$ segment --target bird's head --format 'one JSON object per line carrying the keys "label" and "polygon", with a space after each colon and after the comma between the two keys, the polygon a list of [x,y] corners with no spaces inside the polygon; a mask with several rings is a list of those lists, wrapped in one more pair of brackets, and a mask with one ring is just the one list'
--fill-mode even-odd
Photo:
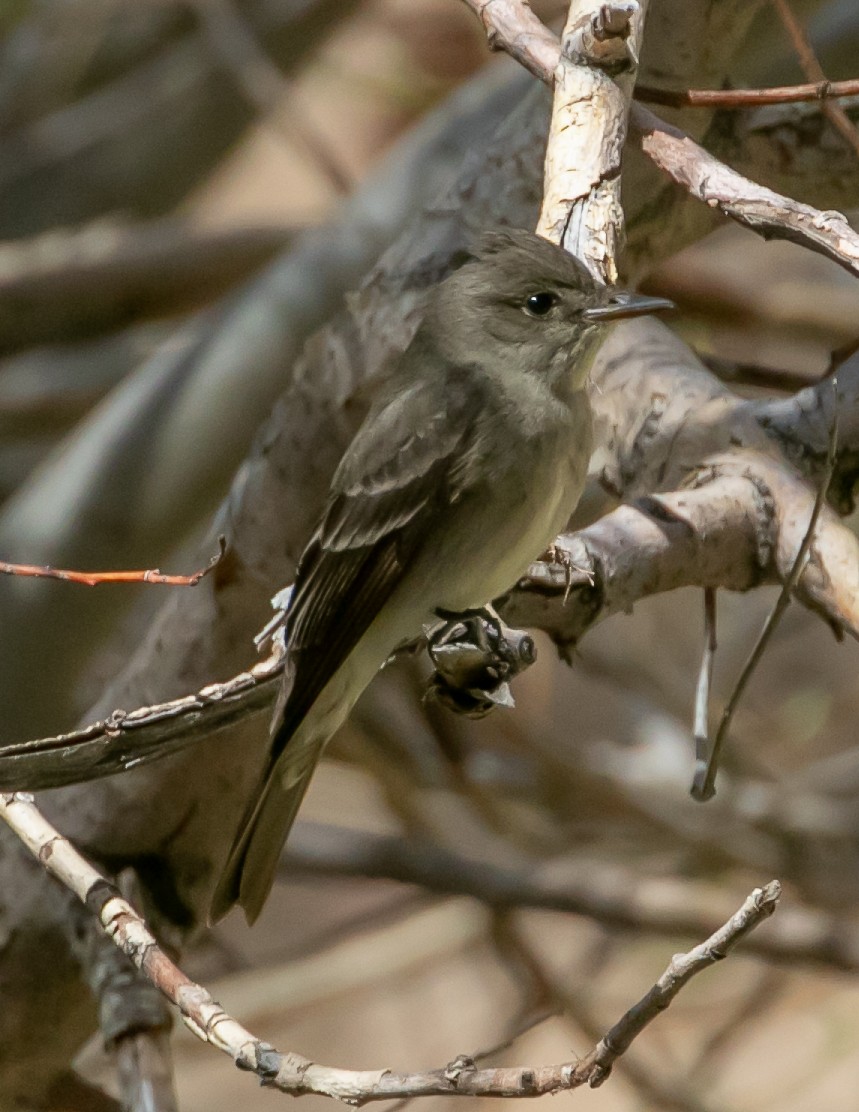
{"label": "bird's head", "polygon": [[446,356],[455,363],[511,364],[520,372],[548,377],[552,388],[581,389],[598,345],[602,324],[671,307],[671,301],[614,290],[598,282],[576,256],[531,232],[511,229],[484,233],[470,259],[435,289],[428,313],[434,320],[434,333]]}

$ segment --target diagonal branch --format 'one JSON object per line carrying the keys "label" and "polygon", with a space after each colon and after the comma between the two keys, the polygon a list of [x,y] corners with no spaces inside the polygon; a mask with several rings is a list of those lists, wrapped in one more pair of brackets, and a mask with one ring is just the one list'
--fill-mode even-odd
{"label": "diagonal branch", "polygon": [[679,129],[667,124],[641,105],[635,105],[631,114],[631,125],[641,134],[642,148],[657,166],[692,195],[742,225],[767,238],[778,238],[798,243],[836,262],[855,276],[859,276],[859,237],[841,213],[832,211],[824,212],[753,182],[718,160]]}
{"label": "diagonal branch", "polygon": [[282,660],[274,656],[224,682],[208,684],[196,693],[162,703],[140,707],[132,711],[116,710],[109,717],[68,733],[49,738],[13,743],[0,747],[0,783],[6,791],[23,790],[36,791],[95,780],[160,759],[215,735],[239,721],[267,710],[273,703],[282,681]]}

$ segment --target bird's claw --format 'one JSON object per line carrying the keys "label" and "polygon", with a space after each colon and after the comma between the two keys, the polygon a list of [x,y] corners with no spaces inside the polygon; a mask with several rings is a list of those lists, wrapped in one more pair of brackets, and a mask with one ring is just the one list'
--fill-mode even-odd
{"label": "bird's claw", "polygon": [[497,706],[514,706],[509,683],[513,676],[533,662],[536,652],[533,640],[527,633],[506,628],[494,610],[482,608],[455,614],[445,611],[436,611],[445,624],[428,636],[428,650],[435,668],[427,693],[452,710],[471,717],[482,717]]}

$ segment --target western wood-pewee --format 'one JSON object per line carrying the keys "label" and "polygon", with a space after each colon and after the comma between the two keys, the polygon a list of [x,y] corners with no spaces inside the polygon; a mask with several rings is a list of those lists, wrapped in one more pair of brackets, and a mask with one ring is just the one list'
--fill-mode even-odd
{"label": "western wood-pewee", "polygon": [[603,322],[671,306],[669,302],[615,291],[598,284],[576,257],[525,230],[485,233],[473,257],[432,291],[424,321],[339,464],[321,522],[302,555],[286,617],[287,654],[284,689],[276,713],[270,755],[263,780],[243,820],[212,905],[214,919],[239,902],[252,923],[268,896],[281,850],[323,748],[394,648],[446,614],[478,608],[507,590],[562,530],[582,493],[591,449],[591,421],[586,382]]}

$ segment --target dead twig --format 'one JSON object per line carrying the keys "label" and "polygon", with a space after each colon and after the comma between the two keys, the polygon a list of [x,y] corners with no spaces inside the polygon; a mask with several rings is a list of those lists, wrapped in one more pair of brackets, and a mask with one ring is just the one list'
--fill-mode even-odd
{"label": "dead twig", "polygon": [[[577,1034],[583,1033],[588,1040],[598,1042],[601,1036],[601,1028],[592,1011],[586,988],[573,987],[591,980],[594,955],[591,951],[576,971],[580,976],[565,977],[563,981],[549,973],[535,948],[530,944],[514,923],[507,918],[499,926],[497,944],[510,965],[517,964],[532,982],[535,995],[554,1004]],[[664,1112],[708,1112],[709,1107],[681,1082],[665,1079],[628,1054],[619,1061],[618,1068],[627,1079],[650,1104]],[[607,935],[597,943],[601,951],[609,940]]]}
{"label": "dead twig", "polygon": [[805,84],[748,89],[703,89],[673,90],[638,83],[634,93],[635,99],[642,102],[677,108],[742,109],[782,104],[815,102],[859,95],[859,79],[831,81],[824,78]]}
{"label": "dead twig", "polygon": [[642,149],[659,168],[696,198],[738,223],[767,238],[778,238],[798,243],[836,262],[855,276],[859,276],[859,237],[841,213],[832,211],[824,212],[751,181],[718,160],[679,129],[667,124],[641,105],[635,104],[630,115],[630,125],[641,134]]}
{"label": "dead twig", "polygon": [[96,916],[107,934],[145,976],[177,1007],[184,1022],[196,1036],[230,1056],[238,1067],[253,1073],[267,1086],[295,1096],[313,1092],[354,1104],[397,1098],[436,1095],[455,1096],[530,1097],[604,1083],[614,1063],[651,1021],[666,1008],[692,977],[720,960],[774,911],[781,892],[777,880],[753,891],[735,914],[705,942],[685,954],[676,954],[654,986],[606,1033],[588,1055],[579,1061],[539,1067],[478,1068],[470,1057],[462,1055],[442,1069],[401,1075],[388,1070],[356,1071],[324,1066],[291,1052],[280,1053],[250,1033],[214,1001],[206,989],[190,980],[166,955],[146,925],[114,885],[93,868],[41,814],[29,794],[0,794],[0,816],[50,874],[68,887]]}

